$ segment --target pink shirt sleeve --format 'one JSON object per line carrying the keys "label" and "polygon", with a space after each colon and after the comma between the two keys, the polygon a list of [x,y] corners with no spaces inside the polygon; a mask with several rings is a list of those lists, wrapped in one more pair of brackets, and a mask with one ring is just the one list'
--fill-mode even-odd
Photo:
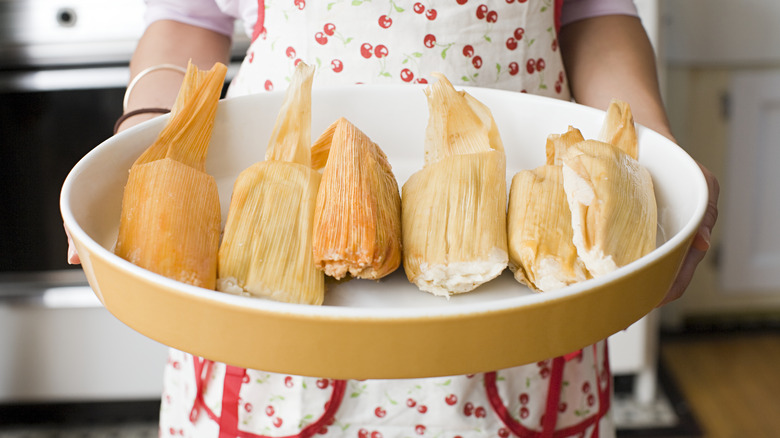
{"label": "pink shirt sleeve", "polygon": [[563,0],[561,12],[561,26],[580,20],[593,17],[607,15],[623,15],[638,16],[638,12],[633,0]]}
{"label": "pink shirt sleeve", "polygon": [[236,17],[223,12],[213,0],[146,0],[146,9],[144,20],[147,26],[152,22],[164,19],[177,21],[187,24],[205,28],[225,35],[232,36]]}

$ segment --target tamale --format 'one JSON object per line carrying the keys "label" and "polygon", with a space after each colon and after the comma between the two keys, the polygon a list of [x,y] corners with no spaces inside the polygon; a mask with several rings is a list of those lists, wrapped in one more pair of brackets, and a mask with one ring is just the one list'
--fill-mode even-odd
{"label": "tamale", "polygon": [[547,139],[546,146],[546,164],[551,165],[561,165],[561,158],[567,149],[572,145],[585,140],[579,129],[569,126],[567,132],[563,134],[550,134]]}
{"label": "tamale", "polygon": [[124,192],[119,230],[115,253],[130,262],[161,275],[190,284],[210,289],[215,286],[221,215],[216,182],[213,177],[205,173],[205,163],[218,103],[227,68],[218,62],[210,71],[200,71],[194,64],[190,63],[169,120],[154,143],[138,158],[131,168]]}
{"label": "tamale", "polygon": [[595,277],[608,273],[637,259],[653,250],[656,246],[657,210],[651,175],[639,162],[615,146],[595,140],[586,140],[570,147],[563,158],[563,184],[572,216],[573,242],[588,271]]}
{"label": "tamale", "polygon": [[384,152],[365,134],[344,118],[340,118],[329,127],[315,143],[312,151],[325,150],[329,151],[318,192],[314,218],[313,252],[315,264],[327,275],[339,280],[348,274],[355,278],[378,279],[387,275],[399,267],[401,259],[401,201],[397,182]]}
{"label": "tamale", "polygon": [[629,104],[623,101],[616,99],[612,99],[609,104],[601,130],[597,139],[605,143],[611,144],[624,152],[634,159],[638,159],[638,142],[636,130],[632,112]]}
{"label": "tamale", "polygon": [[403,262],[407,278],[422,290],[438,295],[446,296],[469,291],[499,275],[508,264],[506,230],[506,168],[504,150],[491,114],[485,106],[463,91],[456,91],[444,75],[437,75],[438,81],[425,89],[429,108],[429,120],[426,130],[424,167],[409,178],[402,188],[402,218]]}
{"label": "tamale", "polygon": [[570,213],[563,187],[563,180],[560,165],[544,165],[535,169],[520,171],[513,177],[509,196],[509,204],[507,217],[509,258],[509,266],[518,281],[527,285],[535,291],[549,291],[588,279],[589,275],[572,241],[573,235]]}
{"label": "tamale", "polygon": [[276,121],[264,159],[241,172],[234,185],[222,243],[219,249],[217,289],[224,292],[235,293],[294,303],[320,305],[324,299],[324,274],[315,267],[312,251],[312,239],[314,208],[321,175],[311,167],[311,91],[314,68],[301,62],[297,66]]}

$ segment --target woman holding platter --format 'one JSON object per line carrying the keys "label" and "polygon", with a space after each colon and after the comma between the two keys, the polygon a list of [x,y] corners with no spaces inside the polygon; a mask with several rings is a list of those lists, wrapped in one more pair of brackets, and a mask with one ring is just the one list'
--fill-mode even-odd
{"label": "woman holding platter", "polygon": [[[298,61],[316,66],[315,87],[368,83],[430,83],[432,72],[441,72],[456,85],[486,87],[523,92],[567,100],[603,109],[616,97],[630,104],[637,122],[672,139],[658,85],[653,51],[632,2],[624,0],[384,1],[353,1],[147,0],[147,27],[131,62],[132,91],[127,97],[126,113],[117,125],[120,131],[153,117],[172,106],[183,77],[175,66],[185,67],[189,60],[206,70],[216,62],[227,62],[236,19],[240,19],[253,41],[228,91],[229,96],[285,89]],[[606,340],[568,355],[522,366],[474,375],[392,380],[338,380],[277,374],[212,362],[172,349],[166,369],[160,420],[160,436],[256,437],[261,436],[399,437],[574,436],[615,436],[615,429],[610,416],[611,383]],[[718,181],[704,168],[710,187],[710,208],[678,277],[662,303],[676,299],[682,294],[709,245],[709,234],[717,215]],[[71,253],[71,262],[78,262],[77,254]]]}

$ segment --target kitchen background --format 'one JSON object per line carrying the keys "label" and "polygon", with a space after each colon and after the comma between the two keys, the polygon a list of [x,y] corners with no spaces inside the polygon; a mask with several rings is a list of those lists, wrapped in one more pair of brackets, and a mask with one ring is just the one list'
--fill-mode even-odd
{"label": "kitchen background", "polygon": [[[36,421],[35,416],[89,417],[89,412],[130,412],[153,413],[161,391],[161,373],[167,349],[124,326],[101,307],[78,270],[65,264],[66,243],[57,204],[62,180],[80,157],[111,134],[112,123],[120,115],[127,61],[142,30],[142,0],[0,0],[0,194],[4,208],[0,213],[0,422]],[[641,16],[659,55],[659,70],[675,135],[683,148],[717,175],[721,185],[720,218],[712,238],[712,247],[685,296],[612,338],[614,373],[628,378],[627,397],[640,412],[650,412],[667,393],[659,388],[659,352],[667,333],[677,338],[693,330],[739,331],[760,329],[776,333],[780,320],[780,233],[775,232],[780,219],[780,174],[774,170],[780,159],[776,141],[780,134],[780,3],[772,0],[636,0]],[[239,60],[247,41],[237,36],[233,55]]]}

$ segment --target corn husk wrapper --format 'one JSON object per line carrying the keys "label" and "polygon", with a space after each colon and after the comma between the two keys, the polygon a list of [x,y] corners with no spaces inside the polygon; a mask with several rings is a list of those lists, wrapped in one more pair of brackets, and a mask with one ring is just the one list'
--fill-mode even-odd
{"label": "corn husk wrapper", "polygon": [[321,175],[311,168],[311,90],[314,68],[301,62],[297,67],[274,127],[264,161],[254,164],[242,172],[235,182],[219,256],[217,289],[224,292],[261,297],[284,302],[319,305],[324,301],[324,278],[322,272],[316,269],[311,251],[314,208]]}
{"label": "corn husk wrapper", "polygon": [[550,134],[547,139],[546,144],[546,165],[562,165],[562,157],[570,146],[585,140],[579,129],[569,126],[567,132],[562,134]]}
{"label": "corn husk wrapper", "polygon": [[590,274],[595,277],[606,274],[639,258],[656,248],[657,208],[651,175],[638,161],[638,137],[630,105],[626,102],[614,99],[610,102],[599,136],[599,140],[587,140],[567,148],[561,159],[563,167],[564,187],[572,215],[573,241]]}
{"label": "corn husk wrapper", "polygon": [[535,169],[520,171],[513,177],[510,192],[507,219],[508,229],[509,267],[514,273],[515,279],[537,292],[555,290],[588,279],[590,276],[573,243],[573,234],[571,216],[563,186],[562,167],[557,165],[544,165]]}
{"label": "corn husk wrapper", "polygon": [[211,289],[215,286],[221,215],[216,182],[213,177],[205,173],[205,163],[215,115],[227,68],[218,62],[210,71],[201,71],[190,63],[169,120],[154,143],[138,158],[131,168],[124,192],[119,231],[115,252],[119,256],[139,266],[164,276],[193,285]]}
{"label": "corn husk wrapper", "polygon": [[636,129],[631,109],[629,103],[614,98],[609,104],[601,130],[597,139],[605,143],[611,144],[624,152],[634,159],[638,159],[638,141]]}
{"label": "corn husk wrapper", "polygon": [[650,174],[637,162],[638,140],[630,106],[626,103],[616,99],[611,101],[599,135],[600,141],[584,139],[580,131],[570,126],[566,133],[548,135],[546,146],[547,165],[531,171],[524,171],[516,174],[511,188],[508,221],[510,264],[517,280],[538,291],[551,290],[610,272],[646,254],[655,248],[657,212]]}
{"label": "corn husk wrapper", "polygon": [[315,156],[318,150],[329,150],[318,193],[314,219],[313,251],[315,263],[325,274],[339,280],[348,274],[356,278],[378,279],[387,275],[399,267],[401,260],[401,200],[397,182],[384,152],[356,127],[344,118],[340,118],[327,129],[311,149]]}
{"label": "corn husk wrapper", "polygon": [[596,140],[587,140],[570,147],[563,159],[563,183],[572,216],[573,242],[591,275],[597,277],[606,274],[639,258],[656,248],[657,210],[651,175],[638,161],[616,147]]}
{"label": "corn husk wrapper", "polygon": [[469,291],[499,275],[506,267],[508,262],[506,232],[506,165],[503,147],[490,111],[481,103],[463,91],[458,92],[446,78],[440,75],[438,81],[426,89],[430,115],[426,135],[424,168],[411,176],[402,188],[402,210],[403,262],[407,278],[422,290],[438,295],[446,296]]}

